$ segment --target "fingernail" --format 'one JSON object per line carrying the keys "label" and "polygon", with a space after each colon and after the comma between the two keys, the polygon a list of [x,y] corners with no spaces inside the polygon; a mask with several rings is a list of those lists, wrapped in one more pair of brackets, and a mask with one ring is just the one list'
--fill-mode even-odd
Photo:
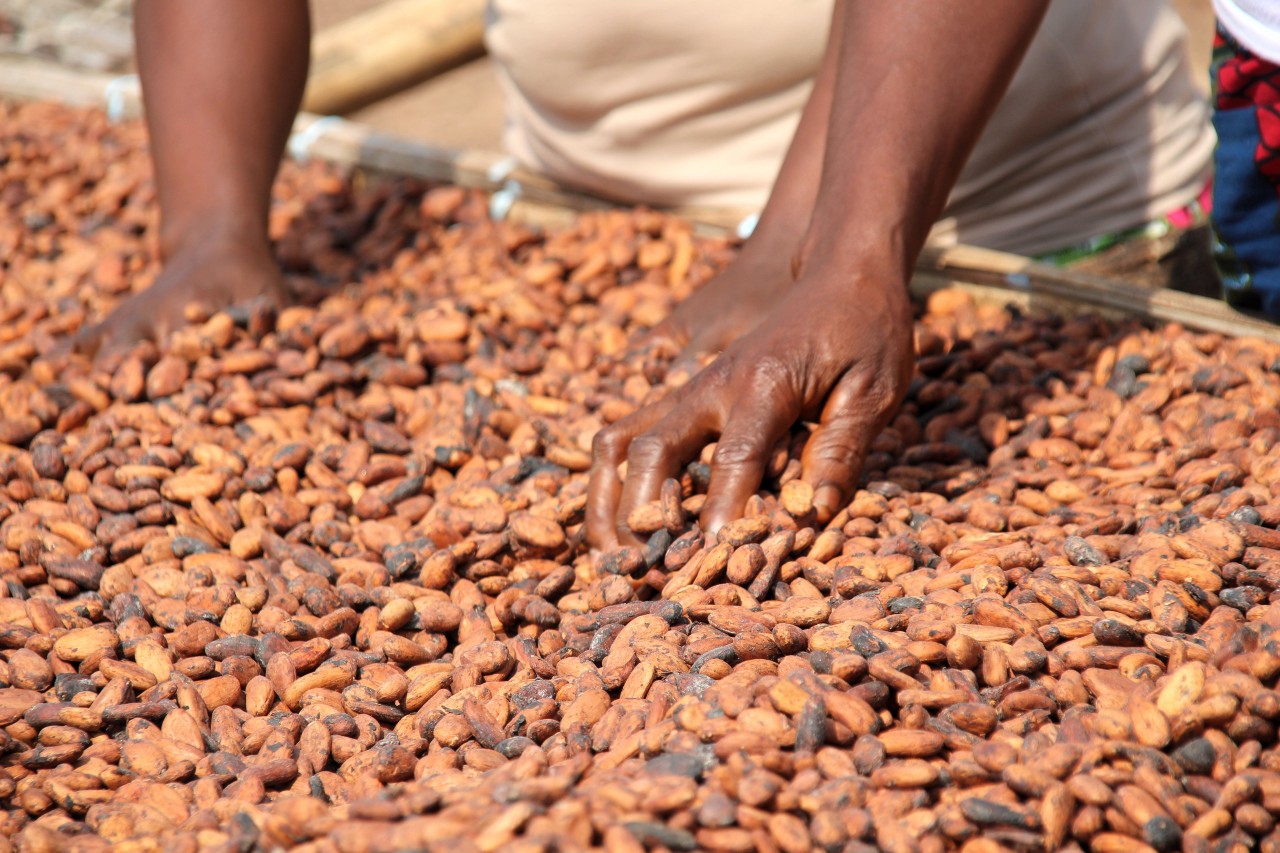
{"label": "fingernail", "polygon": [[815,489],[813,503],[820,517],[826,520],[835,515],[838,510],[841,499],[841,493],[837,487],[830,485],[825,485]]}

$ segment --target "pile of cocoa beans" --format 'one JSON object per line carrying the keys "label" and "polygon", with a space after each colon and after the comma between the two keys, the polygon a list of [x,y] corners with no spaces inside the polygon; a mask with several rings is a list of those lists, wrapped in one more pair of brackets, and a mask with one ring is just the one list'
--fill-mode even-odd
{"label": "pile of cocoa beans", "polygon": [[681,382],[662,354],[631,355],[632,341],[731,259],[735,247],[650,210],[593,212],[550,234],[489,220],[478,193],[285,164],[270,221],[296,303],[201,314],[167,340],[90,360],[68,348],[74,332],[156,277],[154,194],[142,127],[52,105],[0,105],[0,549],[0,851],[692,851],[1280,850],[1280,606],[1280,346],[1128,321],[1032,316],[943,290],[917,308],[918,372],[901,412],[874,442],[859,491],[829,524],[819,524],[798,466],[804,428],[777,449],[745,517],[708,538],[696,526],[713,447],[628,519],[643,545],[592,555],[582,532],[591,436]]}

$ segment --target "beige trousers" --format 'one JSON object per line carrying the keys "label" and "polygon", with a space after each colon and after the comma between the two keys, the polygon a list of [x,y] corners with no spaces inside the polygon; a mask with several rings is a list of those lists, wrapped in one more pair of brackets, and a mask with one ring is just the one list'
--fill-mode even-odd
{"label": "beige trousers", "polygon": [[[807,97],[825,42],[833,0],[492,0],[487,38],[507,99],[506,146],[524,164],[570,186],[624,201],[659,205],[731,208],[746,213],[762,208]],[[933,235],[935,243],[963,242],[1023,253],[1041,253],[1148,221],[1191,201],[1208,177],[1213,140],[1206,105],[1189,75],[1181,20],[1165,0],[1059,0],[1054,3],[1008,93],[971,158]],[[946,81],[920,80],[920,87],[946,85]]]}

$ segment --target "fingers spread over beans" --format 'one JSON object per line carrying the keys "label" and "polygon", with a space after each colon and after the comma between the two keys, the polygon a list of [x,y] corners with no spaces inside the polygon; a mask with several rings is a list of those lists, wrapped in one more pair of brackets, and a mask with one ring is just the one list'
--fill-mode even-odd
{"label": "fingers spread over beans", "polygon": [[[830,519],[853,492],[868,447],[906,392],[912,369],[911,320],[902,284],[876,281],[865,286],[819,269],[800,279],[766,321],[731,345],[687,384],[602,431],[595,439],[587,524],[594,544],[607,549],[631,537],[625,520],[636,507],[656,499],[662,482],[678,473],[711,439],[717,442],[711,462],[709,488],[701,514],[703,528],[712,534],[742,514],[747,501],[762,485],[770,452],[804,418],[818,422],[803,455],[803,477],[813,488],[821,520]],[[626,478],[618,473],[625,461]]]}

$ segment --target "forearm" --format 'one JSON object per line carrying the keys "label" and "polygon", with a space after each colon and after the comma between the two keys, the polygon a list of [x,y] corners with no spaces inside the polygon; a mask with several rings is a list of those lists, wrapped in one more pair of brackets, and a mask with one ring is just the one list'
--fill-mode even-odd
{"label": "forearm", "polygon": [[307,0],[137,0],[135,7],[136,43],[162,216],[161,252],[170,257],[184,242],[214,231],[235,232],[238,239],[265,241],[271,188],[305,85],[309,52],[310,21]]}
{"label": "forearm", "polygon": [[810,224],[800,250],[803,264],[819,258],[849,271],[869,271],[904,283],[929,232],[982,129],[1005,91],[1044,14],[1048,0],[902,0],[893,3],[836,1],[847,6],[833,48],[839,57],[821,177]]}
{"label": "forearm", "polygon": [[806,230],[818,193],[839,58],[838,49],[845,18],[845,2],[836,2],[826,48],[805,107],[748,247],[766,250],[789,258]]}

